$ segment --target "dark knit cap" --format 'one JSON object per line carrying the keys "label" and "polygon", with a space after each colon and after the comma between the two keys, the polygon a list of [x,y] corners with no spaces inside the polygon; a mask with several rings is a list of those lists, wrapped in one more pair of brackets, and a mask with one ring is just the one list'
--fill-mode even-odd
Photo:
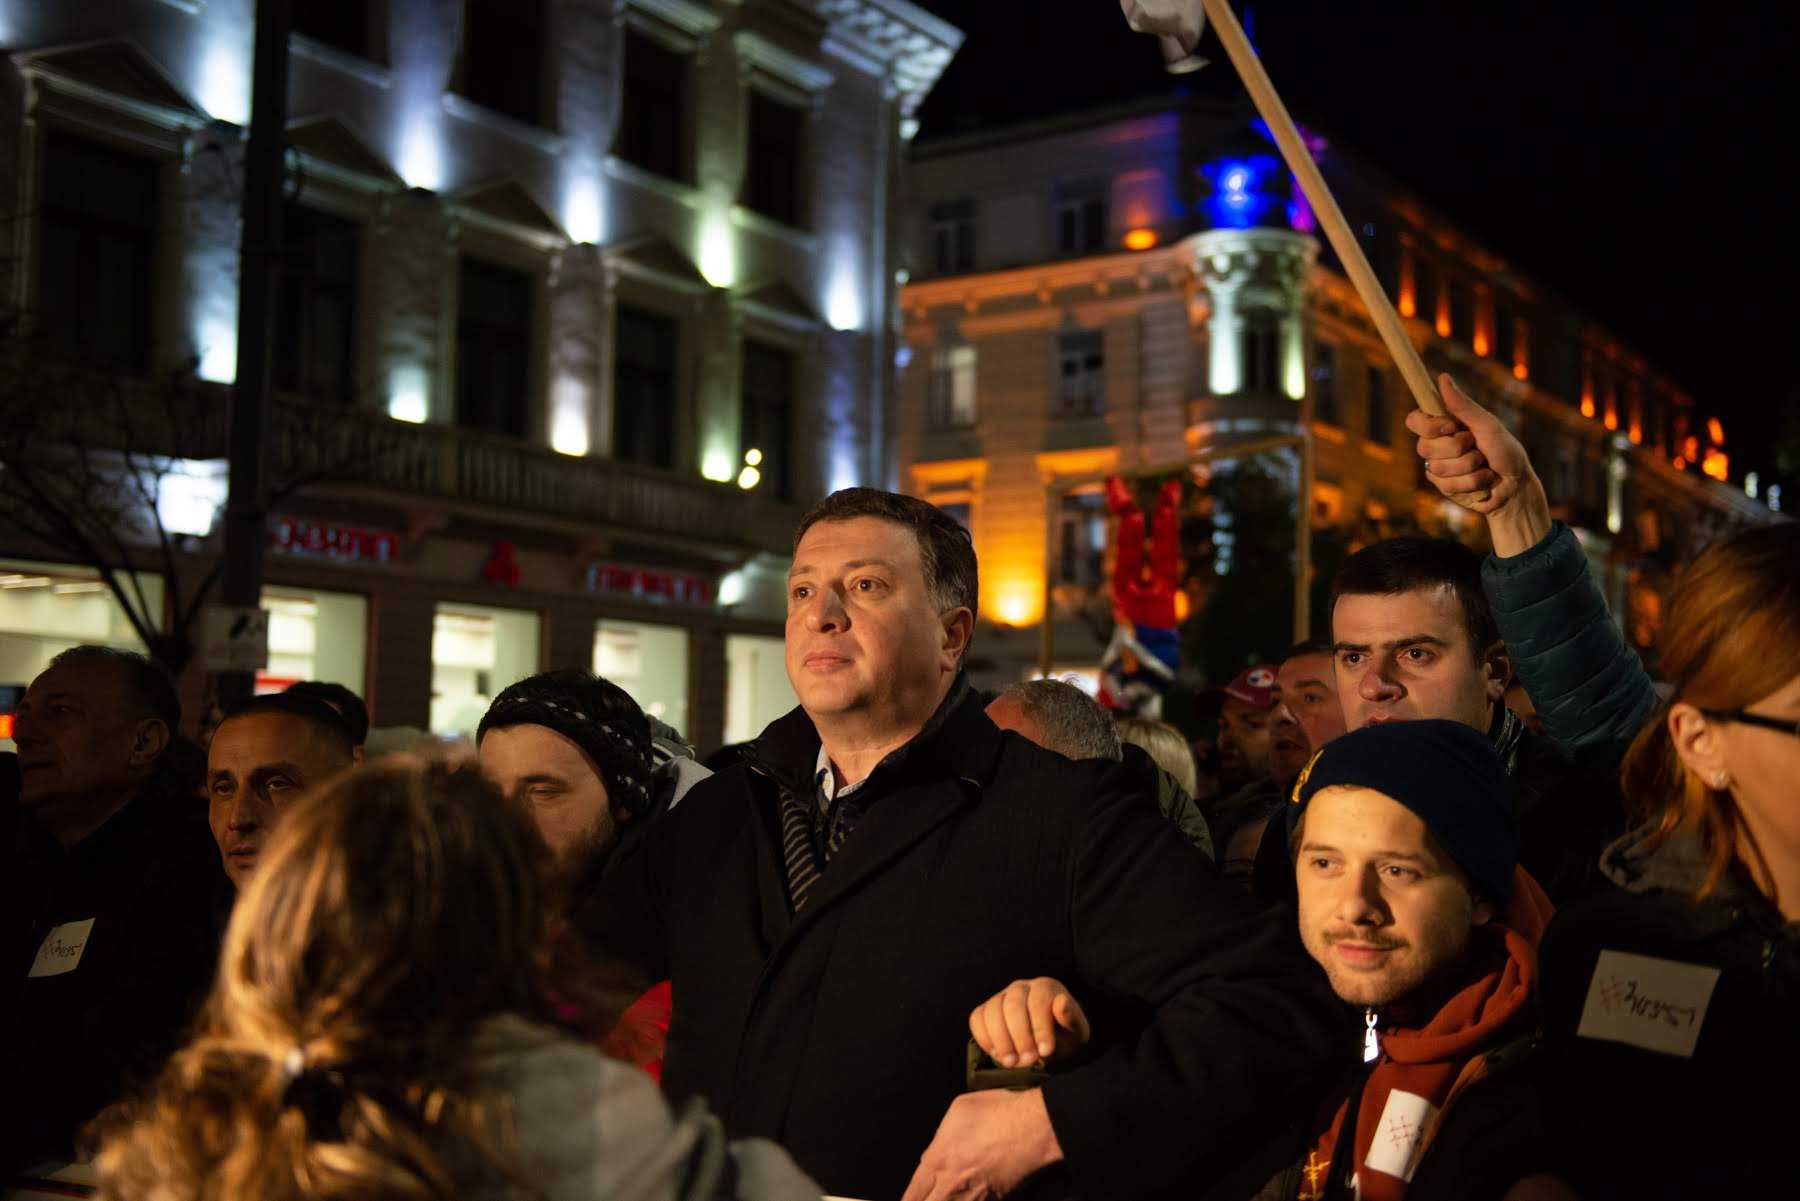
{"label": "dark knit cap", "polygon": [[1286,820],[1290,837],[1311,797],[1324,788],[1341,785],[1367,788],[1389,797],[1415,813],[1484,897],[1498,904],[1508,899],[1518,857],[1518,838],[1509,780],[1503,763],[1487,736],[1461,723],[1438,719],[1382,722],[1342,735],[1317,752],[1295,782]]}
{"label": "dark knit cap", "polygon": [[653,765],[650,729],[647,717],[628,693],[608,680],[575,668],[540,673],[510,685],[495,698],[477,728],[477,745],[489,730],[528,724],[545,726],[571,739],[591,757],[599,769],[612,805],[638,815],[647,810]]}

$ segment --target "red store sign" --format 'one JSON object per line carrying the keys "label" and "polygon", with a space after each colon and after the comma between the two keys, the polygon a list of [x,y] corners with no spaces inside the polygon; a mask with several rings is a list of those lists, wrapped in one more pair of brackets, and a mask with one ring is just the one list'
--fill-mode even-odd
{"label": "red store sign", "polygon": [[586,573],[589,591],[627,596],[642,600],[702,606],[710,604],[713,586],[704,578],[692,573],[654,569],[608,562],[599,562],[591,565]]}
{"label": "red store sign", "polygon": [[392,562],[399,555],[399,535],[392,532],[308,521],[303,519],[282,517],[275,520],[270,533],[270,543],[274,548],[291,554],[342,561],[367,562]]}

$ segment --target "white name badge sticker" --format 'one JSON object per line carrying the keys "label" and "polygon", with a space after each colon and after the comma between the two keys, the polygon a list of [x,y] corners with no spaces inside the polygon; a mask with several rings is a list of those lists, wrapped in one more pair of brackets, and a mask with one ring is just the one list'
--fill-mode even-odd
{"label": "white name badge sticker", "polygon": [[1691,1058],[1720,972],[1716,968],[1604,949],[1598,959],[1577,1031],[1579,1037],[1624,1043],[1647,1050]]}
{"label": "white name badge sticker", "polygon": [[75,970],[79,963],[96,919],[90,918],[57,926],[49,931],[39,949],[28,973],[28,978],[42,977],[62,974]]}
{"label": "white name badge sticker", "polygon": [[1437,1110],[1425,1097],[1396,1089],[1390,1091],[1365,1160],[1365,1167],[1410,1182],[1416,1167],[1416,1151]]}

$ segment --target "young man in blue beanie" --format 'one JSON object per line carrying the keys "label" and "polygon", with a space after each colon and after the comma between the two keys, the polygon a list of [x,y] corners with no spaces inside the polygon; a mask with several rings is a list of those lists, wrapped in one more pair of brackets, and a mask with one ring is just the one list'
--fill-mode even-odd
{"label": "young man in blue beanie", "polygon": [[[1341,1001],[1358,1009],[1364,1030],[1360,1055],[1346,1047],[1344,1077],[1328,1105],[1276,1142],[1238,1184],[1264,1198],[1305,1201],[1355,1197],[1381,1201],[1429,1198],[1551,1198],[1566,1194],[1546,1172],[1550,1159],[1534,1094],[1513,1066],[1526,1060],[1535,1040],[1536,946],[1552,910],[1540,887],[1518,864],[1518,842],[1505,766],[1487,738],[1462,722],[1425,719],[1374,725],[1336,738],[1313,757],[1294,785],[1285,822],[1299,897],[1298,922],[1303,941]],[[1026,1066],[1070,1053],[1086,1034],[1087,1016],[1057,981],[1044,979],[1018,983],[973,1011],[970,1031],[985,1051],[1005,1066]]]}

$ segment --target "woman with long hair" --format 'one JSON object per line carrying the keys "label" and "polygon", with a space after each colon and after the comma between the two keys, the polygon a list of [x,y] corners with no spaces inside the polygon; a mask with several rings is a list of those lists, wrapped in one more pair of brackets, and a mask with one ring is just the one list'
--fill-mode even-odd
{"label": "woman with long hair", "polygon": [[1781,1148],[1791,1134],[1800,1070],[1800,525],[1784,524],[1741,533],[1706,550],[1677,579],[1659,637],[1660,663],[1672,692],[1627,753],[1620,778],[1636,827],[1603,855],[1602,870],[1618,887],[1560,912],[1541,945],[1547,1098],[1568,1138],[1563,1174],[1584,1194],[1598,1196],[1751,1196],[1791,1191],[1792,1173]]}
{"label": "woman with long hair", "polygon": [[97,1165],[101,1195],[126,1201],[485,1198],[817,1198],[818,1190],[771,1143],[724,1144],[717,1122],[699,1110],[675,1119],[643,1073],[599,1056],[590,1043],[611,1024],[621,998],[589,969],[547,894],[548,852],[519,812],[469,765],[394,760],[349,772],[287,812],[229,923],[216,981],[197,1029],[147,1093],[107,1118]]}

